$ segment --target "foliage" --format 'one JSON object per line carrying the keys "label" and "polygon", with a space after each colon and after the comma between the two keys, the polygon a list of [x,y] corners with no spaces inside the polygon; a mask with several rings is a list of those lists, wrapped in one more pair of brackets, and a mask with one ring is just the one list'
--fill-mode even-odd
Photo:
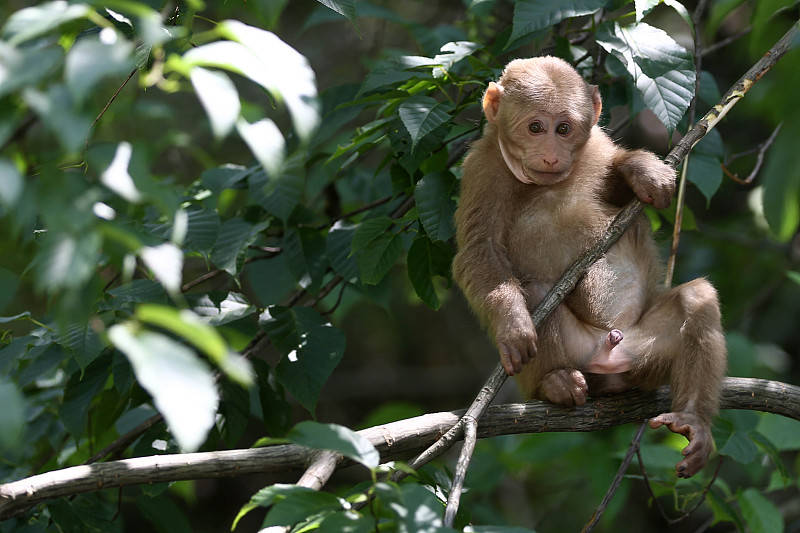
{"label": "foliage", "polygon": [[[678,17],[684,36],[693,31],[686,7],[674,0],[463,1],[454,4],[461,26],[425,26],[389,8],[363,1],[320,0],[303,8],[303,39],[309,50],[326,47],[312,33],[325,25],[357,38],[378,23],[407,30],[406,50],[386,48],[367,59],[368,71],[360,83],[318,88],[315,73],[293,35],[278,36],[279,21],[298,18],[286,1],[247,2],[237,6],[185,1],[48,2],[21,9],[1,8],[0,56],[0,289],[0,349],[0,481],[83,463],[158,411],[167,425],[157,424],[116,455],[135,456],[242,445],[250,420],[258,420],[259,435],[337,451],[367,468],[363,483],[341,486],[336,495],[276,482],[255,493],[233,523],[240,530],[253,509],[268,507],[262,526],[293,525],[295,531],[446,531],[441,518],[451,479],[446,465],[427,466],[403,484],[386,480],[385,472],[405,465],[379,465],[373,446],[344,426],[296,420],[315,416],[324,386],[345,356],[347,310],[395,287],[404,266],[411,300],[439,310],[452,291],[450,272],[461,157],[480,132],[480,96],[508,58],[546,52],[564,57],[601,88],[606,109],[621,112],[627,125],[646,109],[670,133],[685,131],[696,76],[693,54],[657,21]],[[682,272],[714,276],[726,306],[732,374],[782,377],[780,342],[791,343],[798,290],[797,256],[784,253],[800,226],[800,166],[796,149],[798,109],[791,89],[800,83],[796,52],[759,84],[743,113],[769,127],[786,119],[749,203],[736,218],[708,211],[717,231],[772,244],[760,255],[728,243],[707,244],[702,231],[688,239]],[[628,431],[504,438],[480,443],[456,526],[465,531],[519,531],[520,516],[503,516],[496,495],[504,479],[513,478],[554,508],[571,510],[539,521],[541,531],[579,528],[611,480]],[[731,464],[715,483],[702,510],[710,519],[753,531],[780,531],[785,526],[779,501],[798,495],[797,423],[753,413],[724,413],[714,426],[718,451]],[[51,522],[62,531],[121,530],[132,513],[116,518],[116,494],[97,493],[45,503],[0,526],[0,531],[45,531]],[[716,130],[699,144],[689,160],[688,178],[700,195],[695,210],[742,195],[721,183],[734,147],[749,149],[762,139],[731,130],[730,147]],[[658,498],[674,501],[675,512],[690,508],[711,476],[679,481],[671,472],[683,442],[660,434],[649,438],[642,451]],[[711,39],[733,13],[752,13],[754,55],[767,49],[797,11],[790,2],[712,1],[705,30]],[[134,489],[125,496],[139,515],[164,531],[200,530],[184,513],[193,500],[177,484],[161,499],[165,486]],[[622,504],[646,514],[646,502],[632,494],[628,480],[604,519],[616,530]],[[703,70],[698,110],[716,103],[722,83]],[[719,79],[734,79],[752,62],[745,47],[734,68]],[[674,209],[650,214],[654,227],[673,225]],[[761,317],[752,299],[766,288],[771,311]],[[585,502],[580,516],[554,494]],[[763,275],[742,280],[751,266]]]}

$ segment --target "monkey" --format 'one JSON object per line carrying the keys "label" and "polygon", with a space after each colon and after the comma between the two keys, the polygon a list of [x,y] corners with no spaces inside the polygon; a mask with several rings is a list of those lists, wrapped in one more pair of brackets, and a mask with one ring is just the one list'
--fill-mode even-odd
{"label": "monkey", "polygon": [[457,252],[453,262],[453,277],[494,341],[506,374],[515,376],[524,395],[566,406],[583,406],[587,397],[636,389],[652,390],[666,383],[672,387],[672,410],[649,420],[652,428],[663,426],[689,439],[675,473],[680,477],[691,477],[705,465],[713,446],[711,420],[718,410],[721,384],[728,364],[717,293],[704,277],[671,288],[663,287],[663,268],[647,217],[642,215],[585,274],[574,289],[536,331],[530,313],[574,260],[599,239],[621,207],[635,196],[658,209],[669,206],[675,185],[675,171],[649,151],[620,148],[598,125],[603,105],[598,88],[587,83],[570,64],[554,56],[511,60],[497,82],[490,82],[481,102],[486,119],[482,137],[471,144],[462,166],[461,193],[455,216]]}

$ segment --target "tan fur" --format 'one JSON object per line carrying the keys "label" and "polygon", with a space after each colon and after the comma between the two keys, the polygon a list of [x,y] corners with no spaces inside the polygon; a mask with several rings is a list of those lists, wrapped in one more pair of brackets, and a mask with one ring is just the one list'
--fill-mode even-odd
{"label": "tan fur", "polygon": [[[583,252],[600,237],[624,201],[635,196],[658,207],[668,206],[674,187],[674,171],[649,152],[622,150],[596,124],[601,108],[600,95],[565,62],[551,57],[511,61],[496,84],[491,83],[483,102],[488,121],[483,137],[472,146],[463,165],[461,198],[456,215],[458,250],[453,266],[454,277],[497,344],[503,365],[509,374],[516,374],[524,394],[568,405],[583,404],[587,394],[614,392],[636,386],[652,388],[668,382],[673,390],[673,411],[652,420],[653,427],[663,424],[691,439],[686,459],[678,465],[679,475],[691,476],[704,465],[711,447],[710,419],[717,412],[720,385],[727,363],[716,292],[707,281],[701,278],[666,291],[660,286],[661,266],[646,218],[642,217],[584,276],[577,287],[539,328],[538,337],[529,314],[566,269]],[[607,342],[606,337],[614,327],[625,335],[619,344]],[[602,374],[586,374],[588,366]]]}

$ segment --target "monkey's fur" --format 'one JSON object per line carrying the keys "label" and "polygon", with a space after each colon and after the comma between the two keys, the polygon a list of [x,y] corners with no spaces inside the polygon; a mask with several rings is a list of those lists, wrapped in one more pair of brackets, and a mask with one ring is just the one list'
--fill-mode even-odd
{"label": "monkey's fur", "polygon": [[456,214],[458,252],[452,265],[455,279],[494,339],[506,372],[516,376],[525,395],[565,405],[582,405],[587,395],[622,391],[635,386],[648,389],[664,384],[672,385],[673,409],[651,420],[651,427],[666,426],[690,440],[676,469],[679,476],[690,477],[703,467],[713,446],[709,422],[718,409],[720,385],[726,369],[726,354],[716,290],[703,278],[669,289],[663,288],[661,263],[646,218],[640,218],[600,260],[591,267],[575,289],[536,332],[529,314],[570,264],[599,238],[623,204],[634,196],[659,208],[668,207],[674,188],[674,171],[648,151],[618,148],[597,125],[602,107],[598,88],[588,85],[568,63],[551,56],[509,62],[498,82],[489,85],[482,104],[488,121],[482,138],[473,144],[464,162],[460,202]]}

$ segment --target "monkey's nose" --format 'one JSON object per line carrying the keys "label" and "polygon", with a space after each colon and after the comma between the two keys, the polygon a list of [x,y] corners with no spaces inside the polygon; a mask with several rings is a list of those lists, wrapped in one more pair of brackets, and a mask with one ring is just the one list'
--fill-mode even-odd
{"label": "monkey's nose", "polygon": [[543,158],[543,162],[549,166],[551,166],[551,167],[557,164],[558,163],[558,159],[553,159],[552,161],[545,158]]}

